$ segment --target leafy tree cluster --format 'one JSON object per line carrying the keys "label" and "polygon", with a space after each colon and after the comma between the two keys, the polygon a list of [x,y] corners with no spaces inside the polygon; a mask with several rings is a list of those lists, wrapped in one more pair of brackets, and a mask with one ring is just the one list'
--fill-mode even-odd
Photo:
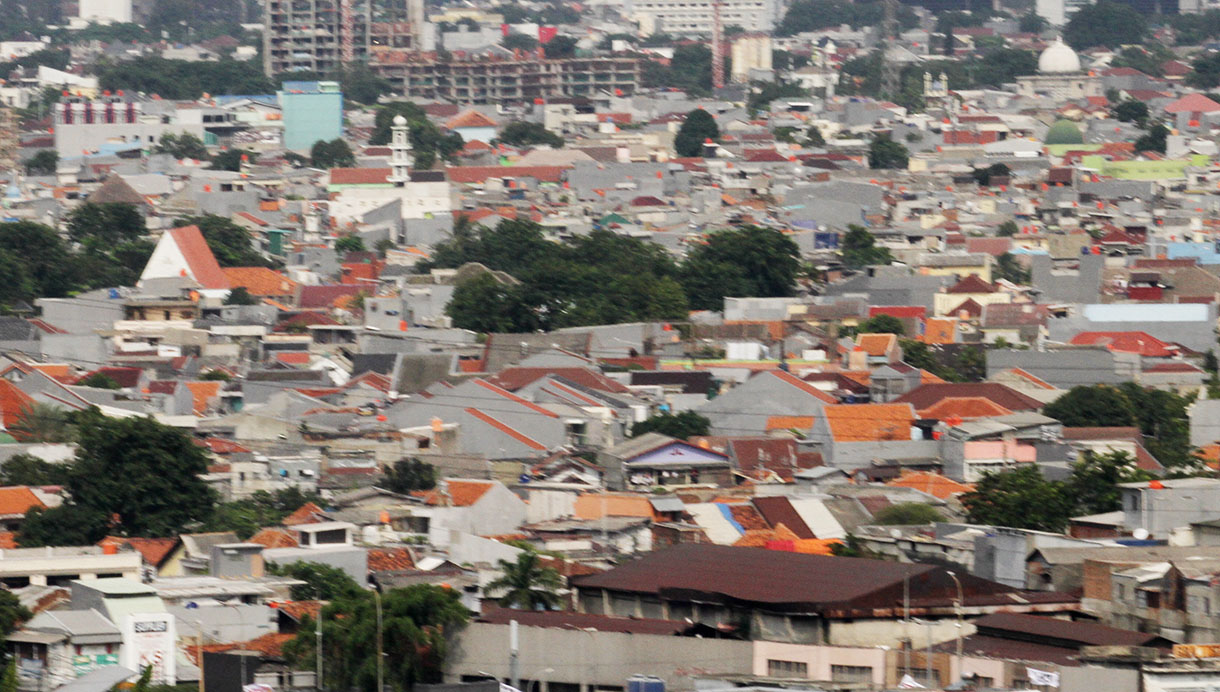
{"label": "leafy tree cluster", "polygon": [[899,342],[903,352],[903,361],[912,366],[925,370],[949,382],[981,382],[986,376],[986,352],[981,345],[961,345],[952,349],[944,347],[935,349],[924,342],[902,338]]}
{"label": "leafy tree cluster", "polygon": [[[919,109],[923,107],[923,76],[925,72],[937,75],[944,73],[951,89],[968,89],[984,87],[997,87],[1014,81],[1016,77],[1034,74],[1037,70],[1037,57],[1033,52],[1017,49],[998,47],[984,51],[980,57],[964,61],[935,60],[904,67],[900,73],[899,93],[884,95],[904,107]],[[853,59],[844,64],[841,88],[844,93],[873,96],[881,96],[881,67],[878,51]]]}
{"label": "leafy tree cluster", "polygon": [[907,169],[910,153],[904,145],[891,139],[888,135],[879,135],[870,143],[868,154],[869,169]]}
{"label": "leafy tree cluster", "polygon": [[61,506],[50,509],[32,509],[25,517],[18,539],[22,546],[61,545],[89,545],[110,533],[133,536],[174,536],[209,518],[214,506],[214,491],[200,478],[207,470],[207,455],[183,431],[156,422],[151,417],[112,419],[94,409],[74,414],[78,451],[68,467],[64,484],[67,498]]}
{"label": "leafy tree cluster", "polygon": [[[796,0],[790,6],[774,32],[779,36],[790,36],[800,33],[847,24],[855,28],[881,26],[885,6],[880,2],[846,2],[842,0]],[[911,7],[901,6],[896,16],[902,29],[913,28],[919,22]]]}
{"label": "leafy tree cluster", "polygon": [[1142,43],[1148,32],[1148,23],[1144,16],[1130,5],[1116,0],[1099,0],[1097,3],[1083,7],[1073,15],[1064,29],[1063,38],[1073,49],[1080,50],[1100,46],[1115,48],[1125,45]]}
{"label": "leafy tree cluster", "polygon": [[300,580],[306,583],[291,587],[290,595],[293,600],[310,600],[333,601],[360,597],[365,593],[364,589],[341,568],[326,564],[298,560],[285,565],[271,563],[267,564],[267,571],[272,575],[288,577]]}
{"label": "leafy tree cluster", "polygon": [[1198,45],[1216,37],[1220,37],[1220,10],[1211,9],[1200,13],[1185,14],[1166,16],[1162,19],[1173,28],[1176,35],[1176,43],[1180,45]]}
{"label": "leafy tree cluster", "polygon": [[334,243],[334,248],[336,252],[341,258],[352,252],[365,252],[367,249],[363,240],[360,236],[354,233],[350,233],[337,238]]}
{"label": "leafy tree cluster", "polygon": [[1220,53],[1212,52],[1206,52],[1198,55],[1191,62],[1192,71],[1185,77],[1188,85],[1204,89],[1209,89],[1220,86]]}
{"label": "leafy tree cluster", "polygon": [[450,240],[436,247],[430,267],[458,267],[471,261],[513,275],[520,283],[506,284],[486,272],[460,283],[447,310],[457,326],[482,332],[513,332],[628,321],[682,319],[689,309],[721,309],[724,296],[791,296],[799,266],[797,245],[777,231],[752,227],[724,230],[711,234],[679,264],[661,246],[601,229],[561,244],[547,240],[540,226],[527,220],[503,221],[495,228],[457,224]]}
{"label": "leafy tree cluster", "polygon": [[452,161],[465,145],[460,134],[452,132],[443,134],[438,126],[430,120],[420,107],[410,102],[394,102],[386,104],[377,111],[374,131],[370,138],[370,145],[384,145],[390,143],[392,122],[395,116],[402,115],[407,121],[409,136],[413,148],[414,166],[420,169],[430,169],[439,157],[447,161]]}
{"label": "leafy tree cluster", "polygon": [[549,59],[559,59],[576,57],[579,40],[574,37],[565,35],[557,35],[544,45],[545,56]]}
{"label": "leafy tree cluster", "polygon": [[712,86],[711,51],[707,45],[699,43],[677,45],[668,65],[655,61],[644,61],[641,66],[641,85],[650,88],[671,88],[681,90],[692,96],[705,96],[711,94]]}
{"label": "leafy tree cluster", "polygon": [[155,153],[171,154],[176,159],[210,160],[210,156],[203,141],[193,134],[188,132],[177,134],[171,132],[164,135],[155,147]]}
{"label": "leafy tree cluster", "polygon": [[923,525],[943,521],[944,517],[938,510],[930,505],[918,502],[902,502],[885,507],[876,513],[873,518],[873,523],[881,525]]}
{"label": "leafy tree cluster", "polygon": [[666,411],[648,418],[632,425],[630,434],[632,438],[653,432],[684,440],[697,436],[703,436],[709,434],[710,420],[694,411],[684,411],[676,414]]}
{"label": "leafy tree cluster", "polygon": [[1164,71],[1162,66],[1165,62],[1176,58],[1172,51],[1160,44],[1151,44],[1147,46],[1129,46],[1122,49],[1111,62],[1111,67],[1129,67],[1154,77],[1164,77]]}
{"label": "leafy tree cluster", "polygon": [[282,86],[284,82],[295,81],[336,81],[340,83],[344,99],[367,105],[376,104],[382,96],[392,93],[393,89],[392,84],[375,73],[365,63],[354,63],[330,72],[299,71],[277,74],[274,79],[277,86]]}
{"label": "leafy tree cluster", "polygon": [[1189,424],[1188,409],[1193,399],[1172,392],[1142,387],[1135,382],[1127,382],[1117,386],[1101,385],[1075,387],[1042,409],[1044,414],[1058,420],[1066,427],[1113,427],[1138,426],[1145,438],[1145,447],[1166,467],[1191,467],[1195,462],[1189,438]]}
{"label": "leafy tree cluster", "polygon": [[310,153],[310,165],[315,168],[323,169],[346,168],[355,166],[356,162],[355,155],[346,141],[340,138],[329,141],[318,140],[312,145]]}
{"label": "leafy tree cluster", "polygon": [[[381,650],[394,653],[383,658],[385,683],[390,692],[408,692],[418,683],[442,683],[444,663],[450,649],[453,634],[468,621],[470,613],[462,604],[460,592],[444,586],[416,585],[384,591],[380,598],[381,622]],[[325,666],[325,687],[331,689],[356,690],[360,692],[377,692],[378,612],[377,602],[372,592],[357,587],[356,591],[332,600],[321,611]],[[307,617],[301,624],[297,636],[284,645],[283,651],[290,664],[310,668],[315,658],[315,624]]]}
{"label": "leafy tree cluster", "polygon": [[687,115],[675,136],[674,143],[675,152],[681,157],[698,157],[703,155],[703,148],[707,140],[718,141],[720,134],[719,128],[713,116],[704,109],[700,108],[690,111]]}
{"label": "leafy tree cluster", "polygon": [[776,82],[765,82],[752,86],[747,106],[752,111],[757,111],[768,107],[771,102],[778,99],[802,97],[809,95],[809,91],[798,84],[791,82],[780,81]]}
{"label": "leafy tree cluster", "polygon": [[[878,314],[860,323],[853,331],[857,334],[879,334],[883,333],[901,336],[905,335],[906,331],[904,326],[901,320],[891,315],[882,314]],[[840,335],[847,334],[846,330],[841,330]]]}
{"label": "leafy tree cluster", "polygon": [[53,150],[43,150],[38,152],[23,162],[27,175],[35,176],[42,175],[53,175],[56,173],[59,159],[58,153]]}
{"label": "leafy tree cluster", "polygon": [[405,458],[398,461],[386,471],[380,486],[395,493],[406,494],[414,491],[435,489],[438,478],[436,466],[416,458]]}
{"label": "leafy tree cluster", "polygon": [[544,125],[540,123],[523,121],[513,121],[503,128],[498,135],[499,142],[515,146],[528,146],[545,145],[556,149],[562,148],[565,142],[564,138],[546,129]]}
{"label": "leafy tree cluster", "polygon": [[502,607],[532,610],[545,610],[558,609],[560,602],[559,590],[563,587],[563,579],[556,569],[542,564],[540,554],[531,548],[519,553],[515,561],[498,560],[498,565],[501,576],[488,583],[484,590],[490,594],[500,594],[499,603]]}
{"label": "leafy tree cluster", "polygon": [[992,177],[1007,177],[1011,175],[1011,170],[1006,164],[1000,163],[996,163],[984,168],[973,168],[972,175],[976,181],[981,186],[988,186]]}
{"label": "leafy tree cluster", "polygon": [[217,504],[206,522],[207,531],[233,531],[242,540],[249,538],[261,528],[280,524],[284,518],[308,502],[323,503],[315,493],[306,493],[295,487],[286,487],[271,493],[264,491],[257,491],[248,499],[231,501]]}
{"label": "leafy tree cluster", "polygon": [[1010,253],[1006,252],[997,257],[995,271],[997,278],[1003,279],[1019,285],[1028,285],[1031,279],[1031,272],[1017,257]]}
{"label": "leafy tree cluster", "polygon": [[1133,122],[1143,128],[1149,116],[1149,110],[1147,104],[1144,102],[1132,99],[1126,99],[1111,106],[1111,116],[1117,120],[1123,122]]}
{"label": "leafy tree cluster", "polygon": [[23,453],[15,455],[4,461],[0,468],[0,486],[36,486],[62,485],[67,482],[69,466],[63,464],[48,462],[32,455]]}
{"label": "leafy tree cluster", "polygon": [[229,148],[223,150],[212,157],[210,168],[218,170],[225,170],[235,172],[240,172],[244,157],[252,164],[258,159],[257,154],[251,150],[236,148]]}
{"label": "leafy tree cluster", "polygon": [[861,268],[866,266],[890,264],[894,259],[887,248],[877,246],[875,237],[865,228],[854,224],[850,224],[846,233],[844,234],[840,251],[843,263],[848,268]]}
{"label": "leafy tree cluster", "polygon": [[143,213],[133,205],[125,203],[85,203],[72,211],[67,218],[68,236],[78,247],[76,259],[79,277],[92,287],[134,285],[153,250],[155,245],[144,237],[147,231]]}
{"label": "leafy tree cluster", "polygon": [[1125,452],[1114,452],[1106,454],[1089,454],[1073,465],[1070,477],[1063,482],[1046,479],[1036,464],[1023,464],[1017,468],[985,475],[976,485],[975,490],[960,497],[967,512],[968,521],[972,523],[1057,532],[1062,531],[1071,517],[1110,512],[1121,508],[1120,483],[1148,480],[1151,476],[1137,467],[1133,458]]}
{"label": "leafy tree cluster", "polygon": [[101,88],[113,91],[121,89],[156,94],[168,99],[195,99],[206,93],[217,95],[230,94],[255,94],[273,92],[273,85],[262,73],[256,61],[240,61],[225,59],[213,62],[195,62],[154,57],[142,57],[130,60],[99,63],[95,69]]}

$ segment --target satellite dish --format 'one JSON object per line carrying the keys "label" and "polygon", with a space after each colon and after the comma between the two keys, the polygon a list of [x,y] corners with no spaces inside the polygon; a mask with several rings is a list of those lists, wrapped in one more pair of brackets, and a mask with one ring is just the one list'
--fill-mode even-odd
{"label": "satellite dish", "polygon": [[896,529],[891,529],[890,533],[891,537],[896,539],[901,538],[902,534],[901,530],[894,528]]}
{"label": "satellite dish", "polygon": [[1150,534],[1148,530],[1143,528],[1139,528],[1134,531],[1132,535],[1135,539],[1140,540],[1147,540]]}

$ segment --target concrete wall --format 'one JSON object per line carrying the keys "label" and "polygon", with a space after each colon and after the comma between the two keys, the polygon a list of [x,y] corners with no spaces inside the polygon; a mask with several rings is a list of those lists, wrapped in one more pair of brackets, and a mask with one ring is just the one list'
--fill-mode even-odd
{"label": "concrete wall", "polygon": [[881,647],[851,647],[815,646],[759,641],[754,643],[754,675],[768,676],[769,667],[768,662],[774,660],[806,663],[808,670],[808,676],[810,680],[826,681],[833,680],[832,666],[872,667],[872,685],[878,688],[893,687],[897,681],[892,673],[898,666],[898,650]]}
{"label": "concrete wall", "polygon": [[[519,627],[519,668],[523,681],[538,677],[540,692],[547,692],[549,683],[580,685],[582,692],[587,692],[592,686],[623,689],[630,675],[641,674],[657,676],[665,680],[668,691],[689,692],[695,688],[692,676],[703,674],[751,674],[754,670],[753,646],[751,642],[671,636],[631,634],[553,628]],[[448,683],[485,672],[503,679],[508,679],[509,625],[471,623],[458,634],[446,663],[445,678]]]}

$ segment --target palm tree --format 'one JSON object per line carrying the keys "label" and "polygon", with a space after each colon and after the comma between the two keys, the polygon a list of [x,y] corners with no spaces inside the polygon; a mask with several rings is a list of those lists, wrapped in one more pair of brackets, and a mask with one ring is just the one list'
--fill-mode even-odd
{"label": "palm tree", "polygon": [[71,424],[66,411],[42,402],[33,402],[22,407],[17,415],[17,419],[9,428],[8,432],[20,442],[29,443],[39,442],[54,443],[72,442],[75,438],[75,429]]}
{"label": "palm tree", "polygon": [[531,550],[524,550],[514,562],[499,559],[498,564],[503,574],[485,587],[488,592],[504,592],[498,599],[501,606],[523,608],[534,610],[546,610],[555,609],[560,603],[558,592],[564,586],[559,572],[552,567],[541,565],[539,553]]}

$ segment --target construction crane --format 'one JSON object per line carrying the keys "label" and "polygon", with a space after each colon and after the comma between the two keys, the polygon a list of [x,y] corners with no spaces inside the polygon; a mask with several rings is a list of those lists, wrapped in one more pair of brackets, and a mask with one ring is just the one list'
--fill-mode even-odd
{"label": "construction crane", "polygon": [[340,56],[342,64],[347,65],[354,61],[354,20],[352,4],[353,0],[339,0],[340,22]]}
{"label": "construction crane", "polygon": [[880,55],[881,67],[881,90],[884,97],[892,100],[897,97],[900,87],[900,67],[889,54],[891,49],[896,46],[898,0],[883,0],[883,19],[881,27]]}
{"label": "construction crane", "polygon": [[711,0],[712,8],[712,72],[712,84],[715,89],[721,89],[725,86],[724,75],[724,43],[722,19],[721,14],[722,0]]}

